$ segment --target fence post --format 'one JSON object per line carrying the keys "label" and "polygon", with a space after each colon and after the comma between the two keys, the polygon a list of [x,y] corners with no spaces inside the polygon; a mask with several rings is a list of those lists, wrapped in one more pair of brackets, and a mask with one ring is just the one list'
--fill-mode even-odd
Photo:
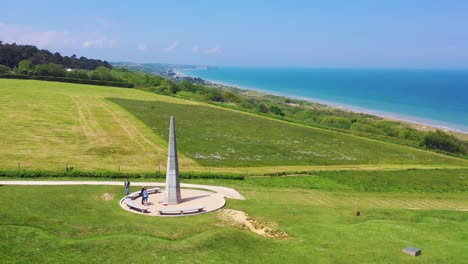
{"label": "fence post", "polygon": [[17,163],[18,167],[19,172],[21,170],[21,166],[19,162]]}

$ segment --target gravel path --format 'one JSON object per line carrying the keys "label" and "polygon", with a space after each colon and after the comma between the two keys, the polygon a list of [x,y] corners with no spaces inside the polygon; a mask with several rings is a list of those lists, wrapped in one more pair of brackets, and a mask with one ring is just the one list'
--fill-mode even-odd
{"label": "gravel path", "polygon": [[[105,181],[0,181],[0,185],[47,185],[51,186],[58,185],[110,185],[123,186],[123,182]],[[197,188],[210,190],[214,191],[227,198],[245,200],[245,198],[238,192],[235,189],[226,187],[194,184],[181,183],[181,187],[186,188]],[[164,187],[166,183],[156,182],[131,182],[131,186],[151,186]]]}

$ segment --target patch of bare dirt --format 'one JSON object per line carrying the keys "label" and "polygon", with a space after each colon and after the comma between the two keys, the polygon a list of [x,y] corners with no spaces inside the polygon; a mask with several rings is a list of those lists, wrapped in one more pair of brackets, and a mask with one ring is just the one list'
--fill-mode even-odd
{"label": "patch of bare dirt", "polygon": [[229,225],[236,226],[243,228],[262,236],[269,238],[280,239],[284,239],[290,236],[285,232],[277,230],[277,224],[273,223],[269,223],[267,224],[259,222],[251,218],[244,212],[236,210],[228,209],[219,210],[218,217],[225,223]]}
{"label": "patch of bare dirt", "polygon": [[105,201],[113,200],[114,199],[114,195],[109,193],[105,193],[99,197],[101,198],[101,199]]}

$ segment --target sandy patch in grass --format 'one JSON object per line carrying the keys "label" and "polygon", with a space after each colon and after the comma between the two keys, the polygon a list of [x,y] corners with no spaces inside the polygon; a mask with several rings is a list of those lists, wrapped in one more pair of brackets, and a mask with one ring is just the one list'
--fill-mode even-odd
{"label": "sandy patch in grass", "polygon": [[101,195],[100,198],[105,201],[113,200],[114,199],[114,195],[109,193],[105,193]]}
{"label": "sandy patch in grass", "polygon": [[282,231],[276,230],[278,224],[271,223],[267,224],[261,223],[251,218],[244,212],[236,210],[228,209],[224,209],[219,211],[218,216],[226,224],[234,226],[238,226],[244,229],[247,229],[259,235],[269,238],[279,239],[283,239],[289,237],[287,233]]}

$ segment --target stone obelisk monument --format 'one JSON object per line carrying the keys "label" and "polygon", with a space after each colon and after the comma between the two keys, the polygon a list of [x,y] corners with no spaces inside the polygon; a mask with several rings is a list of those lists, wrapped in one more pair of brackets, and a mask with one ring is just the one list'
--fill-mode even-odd
{"label": "stone obelisk monument", "polygon": [[181,197],[179,175],[178,162],[176,141],[176,137],[174,119],[172,115],[170,118],[170,130],[169,137],[168,154],[168,158],[166,176],[166,187],[164,201],[166,204],[173,205],[181,203]]}

